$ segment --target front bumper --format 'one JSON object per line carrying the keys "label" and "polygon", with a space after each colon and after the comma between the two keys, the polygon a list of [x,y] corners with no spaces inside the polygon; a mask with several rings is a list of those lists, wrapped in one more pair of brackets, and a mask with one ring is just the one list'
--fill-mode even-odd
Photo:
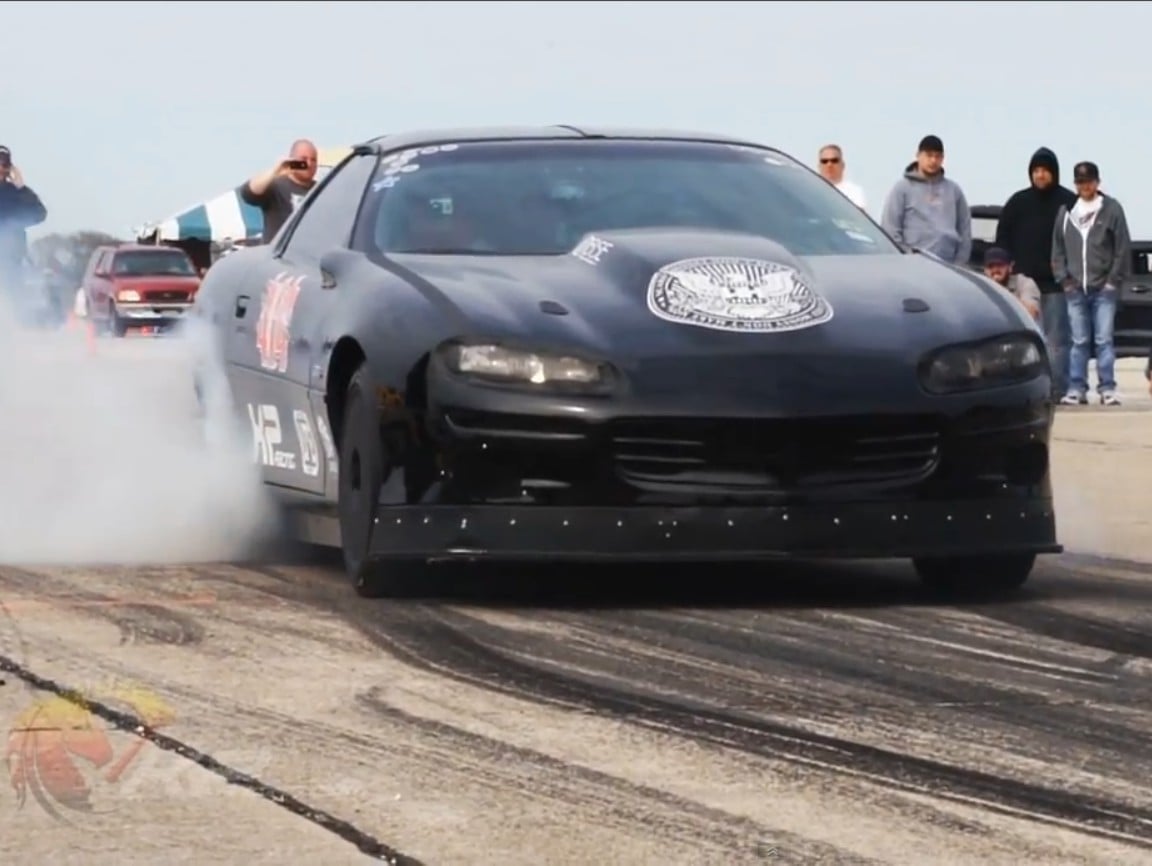
{"label": "front bumper", "polygon": [[[897,401],[867,394],[842,399],[800,391],[794,400],[811,399],[813,405],[748,404],[707,390],[689,400],[681,393],[643,399],[581,400],[471,387],[430,369],[427,410],[383,488],[370,550],[378,558],[572,560],[731,560],[832,557],[850,559],[1060,551],[1053,512],[1048,446],[1053,414],[1048,378],[983,393]],[[692,406],[691,418],[675,412]]]}
{"label": "front bumper", "polygon": [[377,558],[540,560],[695,560],[728,561],[791,558],[890,558],[1018,553],[1060,553],[1051,498],[950,502],[820,504],[795,507],[559,507],[503,505],[441,506],[381,506],[373,533],[370,555]]}
{"label": "front bumper", "polygon": [[122,319],[139,324],[159,322],[168,322],[184,318],[193,305],[189,302],[150,302],[148,303],[116,303],[115,308],[116,314]]}

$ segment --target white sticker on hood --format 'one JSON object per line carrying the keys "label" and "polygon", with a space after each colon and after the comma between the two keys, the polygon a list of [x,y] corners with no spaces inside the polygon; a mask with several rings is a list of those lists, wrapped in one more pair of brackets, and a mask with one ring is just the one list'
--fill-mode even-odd
{"label": "white sticker on hood", "polygon": [[758,259],[731,257],[703,257],[678,261],[660,268],[650,280],[647,297],[648,308],[654,315],[669,322],[731,332],[776,333],[795,331],[823,324],[833,319],[833,311],[829,302],[811,288],[797,270],[784,264]]}
{"label": "white sticker on hood", "polygon": [[595,265],[599,264],[603,256],[614,247],[613,243],[593,235],[588,235],[571,251],[571,255],[588,264]]}

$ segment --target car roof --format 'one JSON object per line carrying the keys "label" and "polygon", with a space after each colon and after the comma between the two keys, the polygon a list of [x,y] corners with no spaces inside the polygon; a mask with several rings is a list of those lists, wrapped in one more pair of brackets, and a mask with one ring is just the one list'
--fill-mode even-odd
{"label": "car roof", "polygon": [[652,128],[608,127],[579,127],[568,125],[541,125],[537,126],[494,126],[414,130],[378,136],[363,143],[360,148],[372,152],[410,147],[427,146],[443,143],[469,141],[501,141],[523,139],[567,140],[592,139],[633,139],[701,142],[766,147],[760,142],[709,132]]}

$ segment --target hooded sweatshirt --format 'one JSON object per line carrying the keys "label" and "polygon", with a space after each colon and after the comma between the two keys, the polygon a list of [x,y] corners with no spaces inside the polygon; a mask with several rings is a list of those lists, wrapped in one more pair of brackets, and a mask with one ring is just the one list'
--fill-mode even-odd
{"label": "hooded sweatshirt", "polygon": [[1124,211],[1118,200],[1099,192],[1091,202],[1078,198],[1070,210],[1062,206],[1058,211],[1053,232],[1052,268],[1056,280],[1062,287],[1089,290],[1108,288],[1120,290],[1131,271],[1131,241]]}
{"label": "hooded sweatshirt", "polygon": [[1057,214],[1061,207],[1072,208],[1078,198],[1074,192],[1060,185],[1059,163],[1055,153],[1046,147],[1040,147],[1032,156],[1028,165],[1028,177],[1037,166],[1047,167],[1053,176],[1053,183],[1044,190],[1031,185],[1014,193],[1005,203],[998,221],[995,244],[1009,252],[1015,263],[1015,271],[1031,277],[1046,295],[1062,291],[1053,276],[1051,263],[1053,231]]}
{"label": "hooded sweatshirt", "polygon": [[972,242],[970,209],[962,190],[958,184],[944,176],[944,170],[932,177],[924,176],[914,161],[905,170],[905,174],[892,189],[884,205],[881,221],[883,228],[898,241],[930,252],[951,263],[967,266],[971,254]]}

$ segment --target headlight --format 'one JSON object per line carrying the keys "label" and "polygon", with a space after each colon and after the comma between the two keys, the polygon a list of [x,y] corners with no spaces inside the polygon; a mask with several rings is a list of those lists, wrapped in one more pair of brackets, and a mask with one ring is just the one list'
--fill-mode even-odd
{"label": "headlight", "polygon": [[460,374],[507,382],[516,382],[534,385],[561,385],[598,386],[606,380],[603,365],[575,357],[537,353],[507,348],[492,344],[455,344],[447,347],[444,356],[450,368]]}
{"label": "headlight", "polygon": [[1047,371],[1046,358],[1035,340],[1024,336],[1006,336],[980,343],[946,348],[930,355],[921,366],[921,381],[928,391],[939,394],[1018,383],[1030,380]]}
{"label": "headlight", "polygon": [[121,290],[117,292],[117,300],[121,302],[131,303],[138,302],[142,299],[141,298],[138,292],[134,290]]}

